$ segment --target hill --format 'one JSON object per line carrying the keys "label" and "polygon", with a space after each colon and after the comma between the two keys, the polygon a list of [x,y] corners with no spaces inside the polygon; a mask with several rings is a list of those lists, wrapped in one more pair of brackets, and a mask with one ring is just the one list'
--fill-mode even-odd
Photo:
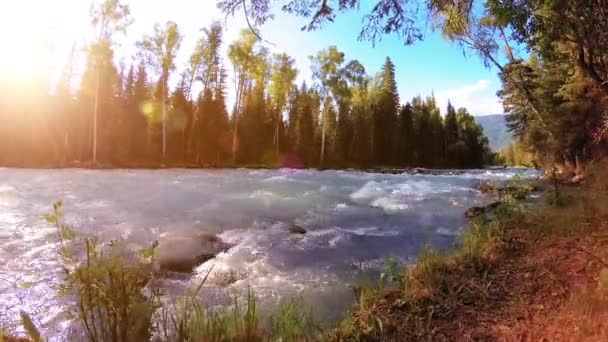
{"label": "hill", "polygon": [[512,135],[507,129],[505,117],[503,114],[495,114],[491,115],[475,116],[476,122],[483,127],[485,135],[489,138],[490,146],[493,150],[500,150],[507,146],[512,139]]}

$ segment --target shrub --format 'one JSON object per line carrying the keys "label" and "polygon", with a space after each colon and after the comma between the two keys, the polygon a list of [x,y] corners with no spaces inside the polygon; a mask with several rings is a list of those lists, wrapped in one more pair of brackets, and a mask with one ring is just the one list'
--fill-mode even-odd
{"label": "shrub", "polygon": [[[118,248],[103,251],[95,238],[87,237],[79,239],[70,228],[62,224],[62,202],[56,202],[53,206],[53,212],[45,216],[46,220],[56,226],[62,264],[66,279],[61,286],[61,295],[74,297],[76,303],[69,311],[70,316],[82,324],[87,340],[94,342],[103,341],[122,342],[146,339],[151,333],[151,318],[153,313],[159,306],[159,291],[152,291],[146,296],[143,291],[151,276],[138,261],[127,262]],[[84,250],[82,258],[76,257],[73,251],[78,245]]]}

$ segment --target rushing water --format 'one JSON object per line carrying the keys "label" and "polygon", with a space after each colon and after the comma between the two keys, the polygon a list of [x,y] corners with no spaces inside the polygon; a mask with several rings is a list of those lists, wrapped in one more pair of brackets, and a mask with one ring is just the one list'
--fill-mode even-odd
{"label": "rushing water", "polygon": [[[299,297],[311,305],[320,317],[330,319],[352,304],[352,285],[363,272],[380,268],[385,257],[390,255],[403,261],[409,261],[427,244],[442,248],[452,244],[458,231],[466,222],[462,215],[468,207],[489,201],[472,186],[480,180],[505,181],[521,171],[508,169],[493,171],[482,170],[435,175],[423,174],[381,174],[349,171],[277,170],[224,170],[212,171],[190,170],[38,170],[0,169],[0,327],[15,324],[20,310],[28,311],[46,335],[60,340],[70,325],[64,316],[65,299],[58,297],[57,288],[61,278],[55,244],[55,230],[41,218],[50,209],[54,200],[63,199],[68,224],[80,232],[97,234],[103,240],[123,237],[133,245],[147,245],[162,233],[193,229],[216,233],[235,247],[200,266],[194,276],[167,280],[163,284],[172,290],[180,290],[197,282],[211,265],[216,264],[211,280],[204,290],[207,297],[218,302],[225,293],[240,292],[252,286],[262,305],[274,305],[284,298]],[[290,234],[288,230],[293,223],[303,227],[309,232],[303,236]],[[525,176],[535,176],[535,171],[524,170]]]}

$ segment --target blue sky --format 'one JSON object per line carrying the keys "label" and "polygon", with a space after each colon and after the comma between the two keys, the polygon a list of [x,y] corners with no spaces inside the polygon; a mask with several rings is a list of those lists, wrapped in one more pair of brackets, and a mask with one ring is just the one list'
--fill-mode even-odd
{"label": "blue sky", "polygon": [[[397,36],[388,36],[374,46],[370,43],[357,41],[363,12],[352,12],[342,15],[319,31],[301,32],[299,28],[305,24],[305,20],[278,11],[274,21],[269,22],[260,29],[262,37],[271,42],[268,48],[273,52],[285,52],[295,58],[299,70],[298,81],[311,79],[309,56],[330,45],[335,45],[346,54],[346,59],[357,59],[363,64],[370,76],[379,71],[386,57],[390,56],[396,66],[397,81],[402,102],[418,94],[425,96],[434,93],[440,105],[444,108],[449,98],[456,107],[465,106],[475,115],[501,113],[502,108],[495,94],[500,85],[495,69],[486,69],[476,55],[464,55],[461,48],[445,40],[437,33],[427,30],[424,41],[405,47]],[[43,36],[50,36],[55,45],[54,61],[56,69],[60,69],[71,46],[75,43],[82,45],[89,39],[88,18],[88,8],[93,0],[22,0],[3,2],[0,6],[0,28],[2,43],[16,44],[15,39],[20,39],[19,48],[13,51],[17,56],[3,58],[5,63],[22,59],[32,50],[25,45]],[[200,29],[219,19],[226,26],[224,51],[246,25],[242,15],[227,18],[215,8],[215,0],[130,0],[129,4],[135,21],[128,29],[127,37],[117,37],[116,53],[117,59],[128,65],[134,53],[133,44],[144,34],[151,31],[155,22],[177,21],[184,38],[178,57],[177,68],[174,78],[182,71],[196,41],[201,36]],[[5,34],[16,30],[20,32],[19,36]]]}

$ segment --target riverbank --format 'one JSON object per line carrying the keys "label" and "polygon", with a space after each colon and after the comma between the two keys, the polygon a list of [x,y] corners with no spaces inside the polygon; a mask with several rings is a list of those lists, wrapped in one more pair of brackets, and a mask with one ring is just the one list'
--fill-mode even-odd
{"label": "riverbank", "polygon": [[[215,165],[207,164],[185,163],[168,163],[170,164],[152,162],[130,163],[99,163],[74,161],[72,162],[58,164],[12,165],[0,165],[0,167],[19,169],[79,169],[102,170],[120,170],[124,169],[143,170],[184,169],[217,170],[249,169],[270,170],[275,170],[284,168],[295,169],[307,169],[323,171],[328,170],[359,171],[372,173],[395,174],[409,173],[412,174],[443,174],[447,173],[456,174],[461,174],[473,169],[443,168],[432,168],[413,166],[408,167],[386,166],[355,166],[351,165],[342,167],[333,166],[321,167],[304,166],[299,164],[286,163],[276,164],[235,164],[227,163]],[[504,165],[488,166],[482,169],[492,170],[511,169],[534,169],[530,167],[523,166],[511,167]]]}
{"label": "riverbank", "polygon": [[[266,324],[255,313],[255,301],[244,304],[224,316],[203,315],[198,323],[217,330],[192,332],[193,337],[215,332],[228,341],[247,336],[260,340],[295,337],[300,341],[312,336],[327,340],[401,340],[535,339],[549,335],[551,340],[602,340],[606,335],[596,335],[604,330],[605,313],[601,310],[608,304],[598,286],[603,286],[598,276],[606,260],[606,236],[601,236],[608,217],[605,174],[597,167],[580,187],[561,187],[557,201],[551,184],[546,184],[541,197],[530,202],[518,202],[522,191],[528,192],[533,188],[523,180],[517,180],[500,193],[503,202],[473,221],[470,229],[463,231],[460,247],[444,253],[426,249],[416,264],[404,269],[388,261],[380,279],[371,281],[357,290],[358,304],[337,329],[319,334],[316,323],[311,323],[302,312],[301,303],[290,303]],[[205,312],[194,306],[190,312]],[[232,322],[233,317],[238,317],[238,322]]]}
{"label": "riverbank", "polygon": [[445,253],[427,250],[418,259],[416,263],[401,270],[386,270],[385,281],[360,289],[357,307],[340,325],[333,335],[334,339],[386,341],[425,340],[532,340],[596,341],[608,339],[608,193],[608,176],[603,167],[595,167],[581,187],[560,187],[557,199],[553,187],[547,187],[541,198],[533,204],[504,201],[492,212],[490,221],[478,217],[463,234],[460,247]]}
{"label": "riverbank", "polygon": [[[402,261],[411,260],[427,242],[440,249],[448,248],[466,221],[463,214],[467,207],[484,205],[489,199],[472,187],[487,180],[501,184],[519,174],[519,170],[473,170],[460,175],[394,175],[344,171],[284,170],[234,170],[216,171],[194,170],[34,170],[0,169],[3,181],[0,226],[6,227],[0,241],[1,259],[6,260],[0,267],[4,280],[0,284],[0,307],[6,308],[0,316],[0,326],[18,327],[19,310],[27,311],[48,338],[62,340],[71,324],[56,307],[67,308],[73,306],[70,298],[63,298],[55,291],[65,281],[57,261],[54,229],[39,219],[56,199],[64,200],[67,224],[83,237],[94,233],[102,244],[123,236],[133,250],[145,246],[167,234],[195,231],[212,232],[234,247],[198,268],[194,274],[168,280],[162,279],[160,286],[177,295],[194,286],[212,265],[217,264],[200,296],[201,302],[213,307],[220,306],[230,310],[231,297],[235,292],[242,298],[250,286],[254,290],[262,316],[266,316],[286,299],[301,296],[314,307],[315,316],[327,327],[351,307],[354,298],[352,288],[364,274],[377,272],[388,254]],[[292,234],[293,223],[306,230],[307,234]],[[83,245],[78,243],[74,255],[82,256]],[[22,289],[20,279],[28,279],[28,289]],[[49,323],[43,319],[52,313],[55,319]],[[535,176],[536,172],[525,170],[524,176]]]}

